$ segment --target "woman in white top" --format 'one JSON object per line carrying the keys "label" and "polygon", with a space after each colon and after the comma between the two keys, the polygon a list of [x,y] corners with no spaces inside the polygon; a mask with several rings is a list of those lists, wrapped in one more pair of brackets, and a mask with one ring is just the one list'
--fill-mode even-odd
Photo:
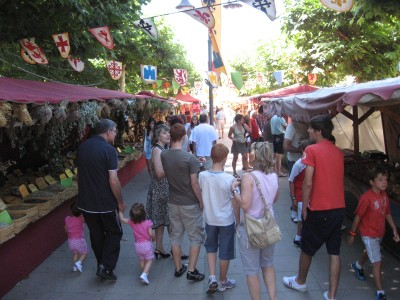
{"label": "woman in white top", "polygon": [[[243,211],[255,218],[260,218],[264,215],[265,201],[273,214],[272,204],[276,202],[278,198],[278,177],[274,170],[274,155],[271,143],[263,142],[255,142],[251,147],[251,159],[254,168],[251,174],[246,172],[241,179],[235,179],[231,186],[231,190],[235,200]],[[244,272],[246,274],[248,289],[253,300],[261,300],[261,286],[259,276],[259,271],[261,267],[264,281],[270,299],[276,300],[276,276],[273,264],[274,248],[274,244],[265,248],[261,249],[251,247],[248,241],[246,230],[244,226],[244,218],[241,214],[238,230],[240,255]],[[257,178],[260,183],[261,190],[265,199],[264,202],[256,185],[253,176]],[[239,194],[236,189],[241,184],[241,191]]]}

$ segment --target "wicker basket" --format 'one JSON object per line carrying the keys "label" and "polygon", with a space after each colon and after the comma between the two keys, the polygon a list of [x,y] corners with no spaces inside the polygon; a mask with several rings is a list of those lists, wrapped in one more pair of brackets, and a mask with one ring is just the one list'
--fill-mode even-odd
{"label": "wicker basket", "polygon": [[26,200],[44,200],[49,201],[50,207],[50,209],[54,209],[55,207],[59,205],[59,198],[58,194],[47,191],[41,190],[36,192],[35,192],[24,198],[23,199],[24,202],[26,202]]}
{"label": "wicker basket", "polygon": [[53,206],[52,202],[49,200],[35,199],[31,198],[33,199],[24,199],[23,202],[25,204],[30,204],[28,205],[34,204],[37,208],[39,217],[42,217],[46,215],[52,210]]}
{"label": "wicker basket", "polygon": [[28,223],[32,223],[36,221],[39,217],[39,215],[38,210],[36,206],[32,204],[31,205],[25,204],[21,204],[17,205],[13,204],[14,205],[8,205],[8,210],[10,213],[21,214],[26,214],[28,219]]}
{"label": "wicker basket", "polygon": [[29,221],[29,219],[26,213],[14,213],[10,212],[10,215],[13,220],[14,226],[14,233],[17,234],[23,230],[28,225]]}
{"label": "wicker basket", "polygon": [[14,223],[13,223],[10,225],[0,227],[0,244],[1,244],[7,241],[15,236],[14,229]]}

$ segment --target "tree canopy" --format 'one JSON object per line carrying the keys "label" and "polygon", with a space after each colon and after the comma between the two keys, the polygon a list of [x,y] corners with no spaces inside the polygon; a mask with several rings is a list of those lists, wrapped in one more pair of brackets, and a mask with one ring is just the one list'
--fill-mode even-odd
{"label": "tree canopy", "polygon": [[[187,60],[184,48],[175,42],[173,32],[164,24],[162,19],[156,19],[159,36],[158,41],[153,41],[140,30],[133,25],[133,21],[141,19],[141,6],[147,4],[149,0],[51,0],[10,1],[0,0],[0,75],[4,76],[37,80],[51,80],[86,85],[95,85],[103,88],[118,89],[118,82],[112,80],[105,66],[105,59],[121,61],[126,65],[126,90],[130,92],[136,92],[143,89],[149,89],[149,85],[144,85],[140,79],[140,64],[156,65],[158,69],[158,77],[171,80],[173,76],[173,68],[187,68],[191,77],[196,77],[192,64]],[[35,37],[37,43],[44,51],[49,60],[49,65],[29,65],[23,62],[19,55],[20,47],[18,43],[18,39]],[[81,58],[85,63],[85,69],[81,74],[71,68],[66,60],[61,58],[51,38],[51,34],[69,32],[72,56]],[[111,51],[104,48],[86,29],[90,28],[108,25],[115,41],[115,48]]]}

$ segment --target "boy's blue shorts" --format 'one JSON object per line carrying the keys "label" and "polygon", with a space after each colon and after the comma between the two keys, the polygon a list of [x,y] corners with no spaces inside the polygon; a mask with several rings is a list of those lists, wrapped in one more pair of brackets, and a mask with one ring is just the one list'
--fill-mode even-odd
{"label": "boy's blue shorts", "polygon": [[224,260],[231,260],[235,258],[234,243],[235,245],[235,223],[227,226],[215,226],[206,224],[205,228],[206,232],[206,240],[204,245],[206,249],[207,253],[215,253],[219,250],[219,259]]}

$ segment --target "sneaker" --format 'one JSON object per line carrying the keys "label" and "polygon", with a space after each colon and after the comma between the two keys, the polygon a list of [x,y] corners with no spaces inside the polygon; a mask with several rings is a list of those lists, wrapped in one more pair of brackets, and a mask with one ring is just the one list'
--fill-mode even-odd
{"label": "sneaker", "polygon": [[356,265],[356,261],[354,261],[351,265],[351,266],[354,271],[354,275],[355,273],[356,278],[362,281],[365,281],[366,279],[363,269],[358,269]]}
{"label": "sneaker", "polygon": [[193,272],[188,271],[186,276],[187,280],[202,281],[204,279],[205,275],[200,273],[196,268]]}
{"label": "sneaker", "polygon": [[149,285],[149,281],[146,273],[142,273],[140,276],[140,281],[141,279],[142,283]]}
{"label": "sneaker", "polygon": [[216,280],[209,278],[208,283],[208,288],[206,292],[207,294],[211,294],[215,293],[218,289],[218,284]]}
{"label": "sneaker", "polygon": [[292,223],[293,221],[296,225],[298,222],[298,221],[297,217],[291,217]]}
{"label": "sneaker", "polygon": [[73,271],[74,272],[78,271],[78,269],[74,264],[72,272]]}
{"label": "sneaker", "polygon": [[383,293],[377,293],[376,296],[376,300],[386,300],[386,295]]}
{"label": "sneaker", "polygon": [[236,285],[236,280],[227,278],[225,282],[220,282],[218,285],[218,291],[221,292],[226,290],[227,289],[231,289],[235,287]]}
{"label": "sneaker", "polygon": [[300,248],[299,247],[301,246],[301,240],[296,241],[298,240],[293,240],[293,246]]}
{"label": "sneaker", "polygon": [[76,263],[75,261],[75,266],[79,272],[81,272],[82,274],[83,270],[83,267],[81,261],[77,261]]}
{"label": "sneaker", "polygon": [[326,291],[323,293],[324,299],[325,300],[337,300],[335,299],[330,299],[328,295],[329,293],[330,292]]}
{"label": "sneaker", "polygon": [[180,270],[176,270],[175,268],[175,277],[180,277],[186,272],[187,268],[187,266],[183,265],[182,266]]}
{"label": "sneaker", "polygon": [[102,279],[105,280],[109,280],[113,281],[117,280],[117,276],[114,274],[112,270],[107,270],[103,267],[97,275]]}
{"label": "sneaker", "polygon": [[295,279],[296,279],[296,276],[289,277],[285,276],[284,278],[283,276],[283,283],[286,287],[291,288],[298,291],[302,292],[306,292],[307,291],[306,286],[306,284],[298,284]]}

